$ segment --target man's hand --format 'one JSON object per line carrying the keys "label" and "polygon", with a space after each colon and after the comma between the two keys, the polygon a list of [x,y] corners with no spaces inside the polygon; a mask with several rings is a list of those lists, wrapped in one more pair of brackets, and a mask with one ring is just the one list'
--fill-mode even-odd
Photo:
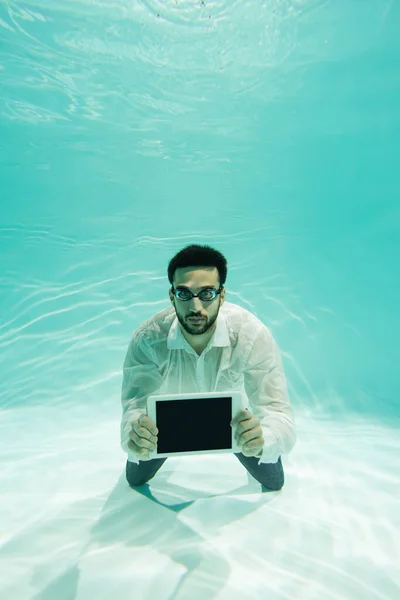
{"label": "man's hand", "polygon": [[139,418],[131,423],[132,428],[130,434],[130,440],[128,444],[129,449],[134,452],[139,460],[149,460],[149,454],[155,450],[157,446],[158,436],[158,429],[153,421],[147,416],[142,414]]}
{"label": "man's hand", "polygon": [[260,457],[263,449],[264,443],[260,422],[249,410],[241,410],[234,418],[231,423],[232,427],[237,426],[235,434],[235,438],[241,449],[242,454],[248,457],[255,456]]}

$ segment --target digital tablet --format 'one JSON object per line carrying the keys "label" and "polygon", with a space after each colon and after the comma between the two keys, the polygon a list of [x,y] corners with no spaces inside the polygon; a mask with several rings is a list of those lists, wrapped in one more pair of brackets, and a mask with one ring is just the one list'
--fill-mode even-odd
{"label": "digital tablet", "polygon": [[232,453],[237,453],[241,451],[234,438],[235,428],[231,427],[230,423],[240,410],[248,408],[247,403],[247,397],[240,391],[157,395],[149,396],[147,400],[147,415],[156,425],[159,431],[157,449],[150,454],[150,459],[197,454]]}

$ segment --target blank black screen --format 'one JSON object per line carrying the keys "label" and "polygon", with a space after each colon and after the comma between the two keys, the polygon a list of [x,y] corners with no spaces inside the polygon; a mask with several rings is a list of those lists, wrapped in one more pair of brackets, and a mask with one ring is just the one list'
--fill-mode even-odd
{"label": "blank black screen", "polygon": [[159,430],[157,452],[162,453],[226,449],[232,448],[232,429],[230,425],[232,418],[232,397],[215,397],[211,398],[190,399],[186,400],[156,401],[156,423]]}

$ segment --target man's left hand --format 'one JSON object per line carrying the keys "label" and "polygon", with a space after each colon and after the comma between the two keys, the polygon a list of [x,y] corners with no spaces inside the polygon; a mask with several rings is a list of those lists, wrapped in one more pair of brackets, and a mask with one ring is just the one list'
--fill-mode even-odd
{"label": "man's left hand", "polygon": [[259,457],[261,456],[264,443],[260,421],[249,410],[241,410],[234,418],[231,423],[232,427],[236,426],[235,438],[241,449],[242,455],[249,457],[254,456]]}

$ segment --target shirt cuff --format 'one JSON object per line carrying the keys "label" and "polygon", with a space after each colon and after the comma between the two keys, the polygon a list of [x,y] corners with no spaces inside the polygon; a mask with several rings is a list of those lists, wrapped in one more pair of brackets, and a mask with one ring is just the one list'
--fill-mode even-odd
{"label": "shirt cuff", "polygon": [[278,461],[280,454],[278,446],[276,437],[272,430],[262,425],[261,426],[263,434],[264,444],[260,458],[259,456],[258,466],[262,463],[275,463]]}

